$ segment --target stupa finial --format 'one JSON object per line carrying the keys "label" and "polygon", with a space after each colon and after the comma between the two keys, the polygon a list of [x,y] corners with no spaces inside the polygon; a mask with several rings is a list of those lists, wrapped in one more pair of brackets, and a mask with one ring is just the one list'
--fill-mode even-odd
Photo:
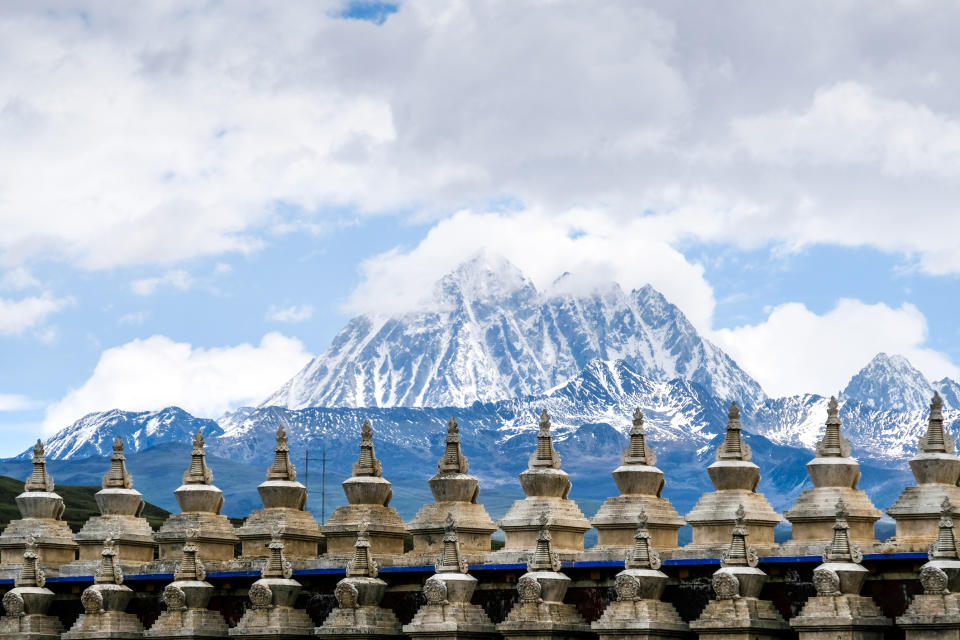
{"label": "stupa finial", "polygon": [[114,534],[107,535],[104,541],[104,547],[101,553],[101,561],[95,573],[94,580],[94,584],[122,584],[124,579],[122,570],[117,560],[115,547]]}
{"label": "stupa finial", "polygon": [[201,430],[198,430],[194,437],[191,455],[191,463],[188,469],[184,472],[182,480],[184,484],[203,484],[208,485],[213,483],[213,473],[207,466],[205,460],[205,442]]}
{"label": "stupa finial", "polygon": [[527,571],[559,571],[561,567],[561,563],[558,556],[552,552],[551,545],[551,541],[552,537],[548,528],[549,520],[546,511],[542,511],[538,519],[539,527],[539,532],[535,551],[530,558],[527,564]]}
{"label": "stupa finial", "polygon": [[530,468],[559,468],[561,465],[561,458],[554,448],[551,429],[552,428],[550,415],[545,408],[541,414],[539,421],[539,425],[537,437],[537,446],[530,458],[529,465]]}
{"label": "stupa finial", "polygon": [[34,446],[32,459],[33,469],[31,474],[25,482],[25,491],[54,492],[55,486],[52,477],[46,472],[44,445],[39,438]]}
{"label": "stupa finial", "polygon": [[842,423],[839,417],[839,406],[836,397],[831,397],[828,403],[824,435],[821,441],[816,445],[816,453],[817,457],[850,457],[850,447],[849,443],[843,436],[841,432]]}
{"label": "stupa finial", "polygon": [[939,393],[935,390],[930,406],[930,411],[927,431],[918,441],[918,453],[955,453],[955,444],[953,438],[945,431],[942,410],[943,402]]}
{"label": "stupa finial", "polygon": [[647,465],[652,466],[656,464],[656,456],[654,452],[648,445],[645,438],[644,420],[644,416],[640,408],[636,408],[633,415],[632,426],[629,433],[630,440],[627,448],[623,453],[621,459],[623,465]]}
{"label": "stupa finial", "polygon": [[275,458],[267,473],[267,480],[292,481],[296,481],[296,470],[290,459],[289,455],[290,451],[286,433],[282,425],[279,425],[276,434]]}
{"label": "stupa finial", "polygon": [[461,557],[458,537],[455,528],[455,522],[451,513],[448,513],[444,523],[443,551],[439,560],[435,567],[436,573],[467,573],[468,569],[468,563]]}
{"label": "stupa finial", "polygon": [[948,497],[944,497],[941,507],[941,516],[938,525],[938,537],[929,547],[928,556],[930,560],[960,560],[960,547],[954,531],[954,509]]}
{"label": "stupa finial", "polygon": [[848,511],[845,502],[841,496],[835,506],[835,523],[833,527],[834,533],[833,541],[824,547],[823,562],[844,562],[861,563],[862,555],[858,546],[850,541],[849,534],[849,526],[847,521]]}
{"label": "stupa finial", "polygon": [[466,456],[462,454],[458,423],[455,417],[451,416],[447,424],[447,434],[445,440],[445,451],[438,463],[438,473],[443,474],[464,474],[468,472],[468,462]]}
{"label": "stupa finial", "polygon": [[726,433],[724,441],[717,450],[716,455],[716,460],[724,460],[749,461],[751,458],[751,449],[743,439],[740,421],[740,410],[735,401],[731,403],[728,412],[728,422],[726,428]]}
{"label": "stupa finial", "polygon": [[647,528],[648,520],[648,516],[642,505],[638,517],[638,524],[635,536],[634,535],[635,543],[633,549],[628,551],[625,563],[625,569],[650,569],[657,570],[661,565],[661,559],[658,551],[652,548],[650,544],[650,535]]}
{"label": "stupa finial", "polygon": [[109,470],[102,478],[102,489],[115,488],[130,489],[133,485],[132,477],[127,471],[125,467],[124,444],[122,437],[118,435],[115,440],[112,449],[111,462]]}
{"label": "stupa finial", "polygon": [[15,587],[31,587],[42,588],[45,584],[45,575],[38,562],[39,555],[37,549],[36,539],[32,536],[29,536],[26,541],[25,551],[23,555],[24,561],[18,574],[15,580]]}
{"label": "stupa finial", "polygon": [[267,562],[261,573],[261,578],[278,578],[289,579],[292,575],[292,565],[285,557],[283,553],[284,546],[283,537],[285,528],[283,523],[278,523],[273,525],[271,532],[271,540],[267,545],[270,552]]}
{"label": "stupa finial", "polygon": [[744,566],[755,567],[758,562],[758,557],[755,549],[746,544],[746,537],[749,535],[745,525],[745,510],[741,503],[735,514],[735,524],[732,533],[731,546],[721,554],[721,566]]}
{"label": "stupa finial", "polygon": [[175,571],[174,576],[174,581],[185,581],[194,580],[203,581],[205,578],[205,569],[203,564],[197,556],[198,552],[199,529],[195,528],[190,528],[185,531],[185,542],[183,548],[183,556]]}
{"label": "stupa finial", "polygon": [[372,558],[370,554],[370,543],[367,534],[368,523],[364,521],[359,524],[355,545],[354,558],[347,564],[346,573],[346,577],[376,577],[378,573],[378,565]]}
{"label": "stupa finial", "polygon": [[368,476],[379,477],[382,475],[382,465],[375,455],[373,440],[373,431],[369,420],[365,420],[361,427],[360,455],[358,461],[353,464],[352,475],[356,477]]}

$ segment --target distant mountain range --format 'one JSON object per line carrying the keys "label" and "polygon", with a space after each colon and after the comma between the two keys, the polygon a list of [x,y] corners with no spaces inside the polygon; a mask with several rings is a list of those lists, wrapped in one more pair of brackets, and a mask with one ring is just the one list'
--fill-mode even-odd
{"label": "distant mountain range", "polygon": [[[743,423],[763,477],[760,488],[780,512],[809,484],[804,466],[823,430],[827,398],[812,394],[769,399],[757,383],[720,349],[699,335],[680,310],[649,286],[627,293],[614,284],[588,295],[567,294],[563,277],[547,292],[539,292],[513,265],[499,258],[481,254],[441,279],[422,312],[393,317],[360,316],[350,321],[326,350],[259,407],[240,408],[215,421],[195,417],[173,406],[154,412],[107,411],[86,416],[46,440],[52,474],[69,474],[72,484],[100,481],[115,435],[124,436],[135,477],[136,485],[152,503],[176,509],[172,494],[189,459],[189,441],[199,427],[206,435],[216,482],[225,492],[227,513],[241,517],[260,504],[255,490],[273,456],[274,430],[283,424],[303,480],[309,450],[310,508],[320,517],[321,456],[326,457],[325,515],[344,500],[339,487],[357,456],[359,426],[365,418],[373,421],[377,454],[384,461],[384,475],[395,484],[394,503],[406,519],[432,498],[426,484],[442,452],[445,420],[456,414],[472,471],[482,482],[481,500],[496,518],[522,493],[515,475],[525,468],[540,410],[552,413],[558,447],[575,482],[572,495],[589,515],[616,489],[609,472],[618,465],[633,409],[640,406],[667,482],[665,493],[683,514],[710,485],[705,470],[723,433],[729,401],[737,400],[743,408]],[[948,428],[960,417],[960,385],[949,379],[931,382],[900,356],[879,354],[839,393],[844,430],[863,466],[862,486],[883,509],[913,480],[905,463],[926,427],[928,401],[936,388],[943,395]],[[27,471],[28,453],[0,464],[0,473],[19,477]]]}

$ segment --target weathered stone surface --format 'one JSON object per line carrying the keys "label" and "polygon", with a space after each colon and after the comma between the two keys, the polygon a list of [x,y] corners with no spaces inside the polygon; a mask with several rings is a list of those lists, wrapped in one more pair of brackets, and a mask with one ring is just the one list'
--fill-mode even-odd
{"label": "weathered stone surface", "polygon": [[5,615],[0,618],[0,640],[59,640],[62,627],[58,618],[47,614],[54,599],[54,593],[45,587],[45,575],[38,563],[39,555],[34,540],[28,539],[23,557],[23,563],[15,581],[15,587],[4,595],[3,604]]}
{"label": "weathered stone surface", "polygon": [[406,527],[396,510],[389,506],[392,495],[392,484],[382,477],[382,465],[375,455],[370,422],[365,420],[361,429],[360,457],[353,467],[353,475],[342,483],[349,504],[337,508],[321,528],[322,533],[327,539],[327,553],[333,555],[347,555],[352,552],[361,523],[366,523],[370,552],[374,554],[392,554],[399,555],[403,553],[403,539],[406,534]]}
{"label": "weathered stone surface", "polygon": [[203,435],[199,430],[194,438],[190,467],[183,473],[183,484],[174,492],[182,513],[171,515],[156,533],[155,538],[159,546],[159,556],[161,560],[181,558],[188,530],[199,530],[196,544],[200,555],[210,561],[231,560],[234,556],[234,548],[239,540],[235,529],[226,516],[220,513],[223,505],[222,492],[212,484],[214,473],[206,466]]}
{"label": "weathered stone surface", "polygon": [[750,461],[751,451],[742,436],[739,418],[740,413],[736,403],[732,403],[729,410],[725,441],[718,448],[715,462],[708,467],[708,472],[716,491],[701,495],[693,510],[684,517],[692,527],[692,542],[678,555],[716,555],[723,549],[728,539],[730,527],[734,525],[738,508],[743,508],[745,515],[742,523],[756,546],[766,549],[775,546],[774,529],[782,519],[773,509],[764,496],[756,491],[760,479],[759,468]]}
{"label": "weathered stone surface", "polygon": [[32,539],[42,565],[54,567],[76,560],[77,546],[68,524],[61,519],[64,509],[63,498],[56,493],[53,480],[46,470],[43,443],[38,439],[33,452],[33,471],[25,483],[24,491],[15,498],[22,519],[11,521],[0,536],[0,565],[19,564],[26,550],[28,540]]}
{"label": "weathered stone surface", "polygon": [[872,503],[864,491],[857,488],[860,474],[858,461],[850,456],[850,445],[842,435],[837,400],[831,397],[824,436],[817,446],[815,458],[806,465],[815,488],[803,492],[791,508],[784,515],[791,523],[793,531],[792,539],[784,545],[790,552],[804,555],[819,553],[823,546],[833,538],[834,506],[841,499],[847,507],[850,540],[860,544],[868,545],[877,544],[874,533],[875,522],[883,515]]}
{"label": "weathered stone surface", "polygon": [[960,488],[956,485],[960,477],[960,458],[956,454],[954,439],[946,432],[943,421],[941,396],[936,391],[931,403],[927,433],[919,439],[917,455],[908,462],[918,484],[907,488],[887,512],[896,522],[896,536],[894,540],[899,550],[910,551],[924,550],[937,536],[940,506],[945,497],[955,505],[960,504]]}
{"label": "weathered stone surface", "polygon": [[671,550],[677,547],[677,532],[685,523],[668,500],[660,496],[664,487],[663,471],[656,467],[656,455],[646,442],[642,413],[638,408],[634,414],[628,447],[623,451],[620,466],[612,472],[621,495],[608,498],[590,522],[598,532],[597,549],[616,548],[628,549],[633,545],[636,522],[641,510],[648,517],[648,528],[652,544],[659,549]]}
{"label": "weathered stone surface", "polygon": [[647,529],[647,514],[641,510],[634,538],[634,548],[628,552],[624,570],[618,574],[615,580],[617,600],[608,605],[601,618],[590,625],[602,637],[635,640],[681,637],[689,635],[689,627],[680,617],[673,606],[660,600],[668,578],[659,570],[661,563],[659,554],[651,545],[651,537]]}
{"label": "weathered stone surface", "polygon": [[257,486],[265,509],[253,511],[236,533],[242,542],[242,557],[257,557],[270,555],[267,548],[274,527],[280,526],[284,528],[285,555],[289,557],[316,557],[318,550],[318,544],[321,538],[320,528],[310,513],[304,510],[307,497],[305,486],[296,481],[296,470],[289,457],[289,447],[285,430],[280,426],[277,431],[274,463],[268,468],[266,481]]}
{"label": "weathered stone surface", "polygon": [[458,425],[452,416],[448,424],[444,453],[438,464],[438,472],[428,481],[435,501],[422,507],[407,527],[413,538],[413,553],[435,553],[443,548],[445,517],[450,514],[456,523],[458,539],[464,552],[486,552],[491,550],[490,536],[497,528],[483,506],[478,503],[479,484],[476,478],[468,474],[468,462],[461,449]]}
{"label": "weathered stone surface", "polygon": [[96,572],[93,585],[85,589],[81,597],[85,612],[80,615],[72,627],[62,635],[63,640],[137,639],[143,637],[143,628],[136,615],[124,612],[133,595],[133,591],[123,584],[123,573],[118,563],[112,539],[107,538],[101,553],[101,562]]}
{"label": "weathered stone surface", "polygon": [[367,523],[361,523],[356,534],[353,559],[347,565],[345,578],[339,581],[335,590],[338,605],[315,631],[316,636],[333,639],[350,638],[365,640],[380,638],[395,638],[401,635],[400,624],[391,610],[379,606],[387,586],[385,582],[378,578],[378,567],[372,556],[372,546],[367,534]]}
{"label": "weathered stone surface", "polygon": [[505,533],[504,551],[529,549],[537,543],[540,515],[546,514],[553,539],[553,547],[560,551],[582,551],[584,547],[584,534],[591,526],[574,501],[568,498],[571,482],[568,474],[561,469],[561,458],[553,446],[549,414],[545,411],[541,415],[536,448],[530,457],[528,469],[519,475],[525,498],[515,502],[499,524]]}

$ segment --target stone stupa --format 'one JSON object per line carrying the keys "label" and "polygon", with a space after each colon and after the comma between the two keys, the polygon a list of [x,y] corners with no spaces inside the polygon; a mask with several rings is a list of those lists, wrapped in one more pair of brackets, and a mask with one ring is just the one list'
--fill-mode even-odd
{"label": "stone stupa", "polygon": [[436,502],[424,505],[406,528],[413,535],[413,553],[434,553],[443,549],[445,542],[445,516],[450,515],[456,523],[456,532],[460,547],[466,553],[491,551],[491,536],[497,528],[482,504],[478,503],[479,485],[477,478],[468,474],[468,462],[461,449],[458,422],[452,416],[448,423],[444,453],[438,463],[438,471],[428,482]]}
{"label": "stone stupa", "polygon": [[960,547],[954,530],[953,507],[948,497],[943,499],[938,537],[928,550],[928,561],[920,568],[919,577],[924,592],[914,597],[905,613],[896,619],[897,626],[905,630],[906,640],[955,639],[960,638]]}
{"label": "stone stupa", "polygon": [[745,509],[741,504],[736,511],[736,518],[730,545],[721,557],[721,568],[713,574],[712,584],[716,597],[708,603],[698,619],[691,622],[689,626],[700,638],[711,637],[726,640],[767,640],[785,635],[789,628],[771,602],[758,598],[767,578],[766,574],[757,567],[758,560],[756,550],[746,545],[747,529],[745,525]]}
{"label": "stone stupa", "polygon": [[183,484],[174,492],[182,513],[170,515],[155,535],[159,548],[159,556],[161,560],[181,558],[187,531],[193,529],[199,530],[196,543],[200,556],[209,561],[224,561],[234,559],[234,547],[238,541],[234,527],[221,511],[224,502],[221,490],[213,485],[213,473],[206,464],[203,434],[198,430],[193,441],[190,466],[183,474]]}
{"label": "stone stupa", "polygon": [[634,543],[637,518],[642,511],[645,515],[650,538],[654,547],[665,550],[675,549],[678,545],[678,531],[685,523],[668,500],[660,496],[664,487],[663,471],[656,467],[656,455],[647,442],[643,424],[644,416],[639,408],[634,411],[629,443],[621,457],[621,465],[612,472],[620,495],[608,498],[590,521],[598,533],[596,548],[630,548]]}
{"label": "stone stupa", "polygon": [[166,586],[162,594],[166,609],[143,636],[157,640],[181,640],[201,638],[224,638],[228,636],[228,627],[220,612],[209,610],[207,606],[214,590],[213,586],[205,580],[205,569],[197,554],[196,540],[199,536],[199,530],[193,529],[186,532],[186,542],[183,548],[182,557],[174,573],[174,581]]}
{"label": "stone stupa", "polygon": [[282,425],[277,430],[274,462],[267,471],[266,481],[259,485],[258,490],[265,509],[253,511],[236,533],[242,542],[242,556],[247,557],[269,556],[268,545],[273,527],[284,525],[284,554],[289,557],[315,558],[318,554],[318,544],[321,538],[320,527],[305,507],[307,499],[306,487],[296,480],[296,469],[290,460],[289,447],[285,430]]}
{"label": "stone stupa", "polygon": [[101,554],[101,561],[94,577],[94,584],[83,591],[81,600],[84,610],[70,629],[62,635],[62,640],[101,640],[107,638],[114,640],[135,640],[143,637],[143,628],[136,615],[125,611],[134,594],[132,590],[123,584],[123,573],[116,556],[113,541],[108,536]]}
{"label": "stone stupa", "polygon": [[[697,553],[715,554],[726,546],[731,526],[736,522],[745,529],[761,549],[775,546],[774,529],[782,519],[773,509],[763,494],[757,492],[760,477],[759,468],[751,460],[751,450],[743,438],[740,422],[740,410],[734,401],[729,408],[725,439],[717,449],[715,462],[708,467],[708,472],[715,491],[703,494],[685,519],[692,527],[692,542],[684,549]],[[738,518],[737,512],[743,510],[743,518]]]}
{"label": "stone stupa", "polygon": [[862,555],[857,545],[850,540],[846,506],[842,498],[836,504],[833,541],[826,547],[823,556],[823,563],[815,569],[813,579],[817,595],[808,599],[799,614],[790,620],[790,626],[798,632],[800,640],[833,640],[838,637],[853,640],[882,640],[885,630],[891,626],[891,621],[885,617],[871,598],[860,595],[868,571],[861,565]]}
{"label": "stone stupa", "polygon": [[627,553],[624,570],[617,574],[615,581],[616,600],[606,607],[600,619],[591,623],[592,629],[603,638],[614,640],[658,640],[666,638],[684,638],[690,635],[689,627],[680,617],[672,605],[660,599],[668,579],[667,575],[660,571],[661,561],[659,553],[651,544],[647,515],[641,506],[634,538],[634,548]]}
{"label": "stone stupa", "polygon": [[327,541],[327,553],[333,555],[347,555],[353,552],[358,529],[361,523],[368,523],[367,533],[370,553],[399,555],[403,554],[403,540],[407,530],[402,519],[395,509],[389,506],[392,496],[392,484],[382,477],[382,463],[375,457],[372,429],[369,421],[364,421],[361,430],[360,455],[358,461],[353,464],[352,476],[344,481],[342,485],[349,504],[337,507],[321,530]]}
{"label": "stone stupa", "polygon": [[536,448],[529,458],[528,469],[518,475],[526,498],[514,502],[499,524],[505,533],[504,551],[514,551],[528,549],[536,545],[542,525],[538,524],[540,515],[546,515],[554,542],[552,548],[562,551],[584,551],[584,535],[590,528],[590,524],[574,501],[568,497],[572,484],[568,474],[561,469],[561,458],[554,448],[549,415],[545,409],[540,417]]}
{"label": "stone stupa", "polygon": [[292,565],[284,556],[283,529],[282,525],[277,525],[272,532],[272,538],[269,546],[270,554],[261,573],[261,578],[252,584],[248,591],[251,607],[247,609],[235,627],[229,629],[229,637],[245,640],[253,640],[259,638],[282,638],[286,640],[312,637],[314,628],[311,620],[304,609],[295,609],[294,605],[302,589],[301,584],[292,578]]}
{"label": "stone stupa", "polygon": [[506,640],[534,638],[538,640],[552,640],[586,638],[592,635],[590,627],[581,616],[574,605],[562,603],[570,584],[570,578],[560,571],[561,565],[560,558],[551,550],[551,535],[548,525],[549,519],[546,513],[542,513],[539,519],[539,531],[535,550],[527,564],[527,571],[517,582],[518,601],[508,614],[505,620],[496,627]]}
{"label": "stone stupa", "polygon": [[125,467],[124,442],[118,435],[114,442],[109,471],[102,477],[101,490],[94,495],[101,515],[91,517],[74,537],[79,545],[79,561],[96,561],[107,537],[112,537],[118,559],[122,562],[136,563],[151,562],[154,558],[156,545],[153,536],[154,532],[148,521],[141,516],[145,503],[140,492],[134,489],[132,477]]}
{"label": "stone stupa", "polygon": [[32,538],[28,538],[23,556],[23,563],[15,581],[15,586],[3,596],[2,602],[5,614],[0,620],[0,640],[59,640],[63,629],[59,617],[47,614],[55,597],[53,592],[45,587],[45,575],[38,563],[38,554],[35,542]]}
{"label": "stone stupa", "polygon": [[40,565],[56,567],[76,560],[77,546],[70,527],[62,518],[65,507],[62,497],[56,493],[53,478],[47,473],[43,444],[39,439],[34,447],[32,459],[33,469],[24,486],[24,491],[14,498],[22,518],[10,522],[0,536],[0,565],[21,564],[29,539],[33,540]]}
{"label": "stone stupa", "polygon": [[859,465],[856,459],[850,456],[850,444],[842,435],[837,400],[833,397],[829,400],[825,432],[822,440],[816,445],[816,457],[805,465],[815,488],[803,492],[789,510],[784,513],[785,517],[792,525],[792,539],[783,546],[792,554],[818,553],[834,538],[835,504],[842,499],[847,506],[848,535],[852,542],[863,545],[877,544],[873,527],[882,514],[873,504],[865,492],[857,487],[860,476]]}
{"label": "stone stupa", "polygon": [[372,640],[380,638],[392,640],[402,637],[400,624],[392,610],[379,606],[387,587],[386,583],[378,577],[378,567],[371,555],[371,544],[367,537],[367,523],[361,523],[356,533],[353,558],[347,565],[345,578],[339,581],[334,592],[338,606],[331,611],[321,626],[315,629],[315,635],[332,640]]}
{"label": "stone stupa", "polygon": [[918,484],[907,487],[887,512],[896,522],[896,536],[894,540],[899,550],[908,551],[922,551],[937,538],[941,503],[946,496],[954,506],[960,504],[960,488],[956,485],[960,477],[960,458],[956,454],[954,439],[946,432],[943,422],[942,401],[939,393],[935,392],[931,403],[927,432],[919,438],[917,454],[908,461]]}
{"label": "stone stupa", "polygon": [[480,605],[470,604],[478,580],[469,574],[467,562],[461,557],[456,524],[450,513],[446,519],[442,553],[435,567],[435,574],[426,581],[422,591],[427,602],[417,612],[410,623],[402,627],[403,633],[415,639],[460,640],[466,639],[492,640],[498,636],[496,628]]}

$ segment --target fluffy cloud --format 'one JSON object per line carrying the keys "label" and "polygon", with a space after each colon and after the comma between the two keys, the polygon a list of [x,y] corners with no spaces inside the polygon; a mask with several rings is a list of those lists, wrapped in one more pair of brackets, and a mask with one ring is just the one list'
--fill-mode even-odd
{"label": "fluffy cloud", "polygon": [[45,294],[41,296],[33,296],[16,300],[0,298],[0,335],[20,335],[26,330],[41,324],[48,316],[62,309],[71,302],[66,298],[55,298]]}
{"label": "fluffy cloud", "polygon": [[39,287],[41,283],[24,267],[20,266],[12,269],[3,274],[0,278],[0,290],[20,290]]}
{"label": "fluffy cloud", "polygon": [[959,377],[960,369],[942,354],[923,346],[927,338],[927,325],[924,315],[914,306],[908,303],[894,309],[884,304],[866,304],[857,300],[843,299],[832,310],[822,315],[815,314],[802,304],[790,303],[775,307],[763,323],[716,331],[711,336],[774,397],[809,392],[827,395],[839,392],[854,374],[879,352],[896,353],[905,356],[931,379],[943,376]]}
{"label": "fluffy cloud", "polygon": [[435,225],[422,242],[408,251],[394,250],[369,259],[362,264],[363,279],[346,304],[352,312],[396,313],[421,309],[425,296],[438,278],[469,258],[481,247],[507,258],[529,277],[540,290],[547,290],[556,278],[568,271],[576,277],[573,286],[585,290],[614,281],[629,289],[651,284],[681,308],[698,328],[705,330],[710,327],[714,304],[712,289],[704,278],[702,266],[688,262],[684,255],[657,236],[658,227],[641,218],[624,223],[601,211],[574,210],[551,216],[537,209],[509,214],[461,212]]}
{"label": "fluffy cloud", "polygon": [[159,335],[126,343],[103,352],[90,378],[78,388],[70,391],[58,402],[48,407],[44,424],[46,432],[53,432],[70,424],[87,413],[114,408],[130,410],[155,410],[173,404],[199,416],[217,417],[229,408],[257,403],[277,389],[310,359],[301,342],[277,333],[268,333],[258,345],[244,344],[229,347],[200,348]]}
{"label": "fluffy cloud", "polygon": [[280,307],[273,305],[270,306],[265,316],[267,320],[278,322],[294,323],[306,321],[313,316],[314,309],[312,305],[306,304],[302,305],[293,305],[286,307]]}
{"label": "fluffy cloud", "polygon": [[11,411],[21,411],[35,408],[37,404],[26,396],[18,394],[6,394],[0,393],[0,412]]}
{"label": "fluffy cloud", "polygon": [[171,270],[161,276],[141,279],[134,281],[131,285],[131,290],[136,294],[142,296],[147,296],[152,295],[159,287],[168,286],[184,292],[189,289],[195,284],[192,276],[187,272],[183,270]]}

